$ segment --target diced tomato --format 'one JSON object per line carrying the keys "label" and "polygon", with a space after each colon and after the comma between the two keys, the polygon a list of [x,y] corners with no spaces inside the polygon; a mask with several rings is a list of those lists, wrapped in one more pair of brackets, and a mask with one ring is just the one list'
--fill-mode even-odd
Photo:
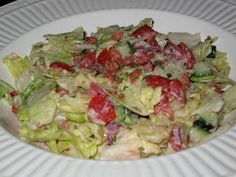
{"label": "diced tomato", "polygon": [[119,70],[119,66],[120,67],[118,63],[114,61],[107,61],[105,64],[105,66],[106,70],[110,72],[115,73]]}
{"label": "diced tomato", "polygon": [[108,49],[106,47],[105,50],[104,48],[100,54],[99,54],[97,59],[98,63],[102,65],[103,67],[105,65],[106,61],[109,61],[110,59],[110,54]]}
{"label": "diced tomato", "polygon": [[156,105],[154,107],[154,114],[161,116],[167,117],[171,120],[173,121],[174,119],[174,114],[173,110],[170,105],[169,103],[169,99],[167,94],[166,92],[162,92],[162,94],[160,102]]}
{"label": "diced tomato", "polygon": [[173,128],[170,133],[169,142],[172,148],[176,151],[180,151],[186,148],[184,142],[183,132],[182,127],[178,126],[177,126]]}
{"label": "diced tomato", "polygon": [[132,58],[130,57],[126,57],[122,59],[122,64],[126,66],[132,63]]}
{"label": "diced tomato", "polygon": [[137,51],[137,52],[134,53],[132,57],[133,60],[135,64],[144,65],[149,63],[150,61],[150,60],[149,56],[145,53]]}
{"label": "diced tomato", "polygon": [[157,40],[156,42],[155,36],[152,37],[147,39],[146,42],[148,42],[151,46],[155,46],[155,47],[159,46]]}
{"label": "diced tomato", "polygon": [[163,90],[166,92],[168,92],[170,87],[170,80],[161,76],[157,75],[152,75],[154,76],[149,76],[146,80],[147,84],[152,87],[154,88],[158,87],[162,87],[162,91]]}
{"label": "diced tomato", "polygon": [[170,95],[176,99],[177,99],[181,102],[179,103],[185,104],[186,102],[186,94],[185,89],[182,83],[177,79],[173,79],[175,80],[171,80],[170,85]]}
{"label": "diced tomato", "polygon": [[9,93],[12,98],[18,95],[17,91],[13,91]]}
{"label": "diced tomato", "polygon": [[183,76],[183,82],[186,87],[190,87],[191,85],[190,79],[189,78],[189,74],[187,73],[186,72]]}
{"label": "diced tomato", "polygon": [[109,49],[109,54],[112,61],[114,61],[119,62],[121,59],[121,53],[114,47],[113,47]]}
{"label": "diced tomato", "polygon": [[58,87],[55,89],[56,93],[57,93],[61,96],[68,95],[69,93],[69,91],[61,87]]}
{"label": "diced tomato", "polygon": [[12,112],[14,113],[18,113],[18,109],[16,104],[13,104],[12,107]]}
{"label": "diced tomato", "polygon": [[141,69],[137,69],[135,70],[131,73],[130,74],[129,76],[132,84],[134,84],[136,79],[141,75],[142,75],[142,70]]}
{"label": "diced tomato", "polygon": [[169,41],[166,47],[164,48],[163,53],[169,57],[177,60],[182,60],[184,58],[183,53],[183,52],[180,47],[176,45]]}
{"label": "diced tomato", "polygon": [[112,121],[116,118],[116,114],[114,105],[113,104],[109,99],[107,96],[98,94],[100,95],[96,95],[90,100],[89,105],[88,115],[91,121],[96,122],[94,123],[102,124],[107,123]]}
{"label": "diced tomato", "polygon": [[97,42],[97,38],[92,36],[91,37],[87,37],[85,38],[85,42],[88,44],[96,44]]}
{"label": "diced tomato", "polygon": [[96,64],[96,53],[94,52],[88,52],[88,53],[81,55],[79,55],[75,56],[74,62],[80,67],[78,68],[87,68],[91,69],[95,68]]}
{"label": "diced tomato", "polygon": [[138,37],[142,37],[146,39],[150,38],[156,35],[158,33],[149,26],[147,25],[145,25],[135,30],[132,34],[133,36]]}
{"label": "diced tomato", "polygon": [[173,44],[170,40],[165,48],[163,52],[165,53],[163,54],[165,54],[171,58],[178,60],[181,60],[186,58],[187,60],[187,64],[186,62],[187,67],[185,68],[189,69],[192,69],[193,65],[197,62],[196,61],[194,54],[192,52],[185,43],[181,42],[181,43],[177,45]]}
{"label": "diced tomato", "polygon": [[124,32],[120,31],[119,32],[115,32],[112,37],[113,40],[117,40],[118,41],[122,39],[124,34]]}
{"label": "diced tomato", "polygon": [[72,73],[76,71],[72,68],[73,67],[65,63],[58,61],[56,61],[52,63],[48,66],[51,68],[57,70],[62,70],[67,71]]}
{"label": "diced tomato", "polygon": [[220,94],[224,93],[224,92],[216,82],[212,82],[210,85],[213,90],[217,93]]}
{"label": "diced tomato", "polygon": [[194,54],[192,52],[185,43],[181,42],[178,46],[180,47],[185,56],[186,58],[187,56],[187,69],[192,69],[194,64],[196,63],[196,60]]}
{"label": "diced tomato", "polygon": [[106,92],[97,84],[92,82],[90,85],[89,95],[92,97],[99,94],[102,95],[103,95],[107,96]]}

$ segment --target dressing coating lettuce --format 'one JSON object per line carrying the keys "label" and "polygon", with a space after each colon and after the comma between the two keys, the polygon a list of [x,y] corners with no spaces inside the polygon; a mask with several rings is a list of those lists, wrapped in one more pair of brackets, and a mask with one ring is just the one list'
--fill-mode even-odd
{"label": "dressing coating lettuce", "polygon": [[80,27],[71,32],[54,35],[50,34],[44,36],[48,42],[44,43],[40,42],[40,43],[35,44],[32,49],[30,56],[29,56],[33,64],[34,63],[44,63],[47,65],[55,61],[60,61],[69,64],[71,63],[73,59],[72,52],[76,44],[79,43],[83,42],[85,32],[84,31],[82,27]]}
{"label": "dressing coating lettuce", "polygon": [[28,57],[21,58],[21,57],[14,53],[13,53],[9,55],[3,59],[3,61],[8,67],[8,68],[10,71],[15,80],[17,80],[25,71],[31,67],[31,64]]}

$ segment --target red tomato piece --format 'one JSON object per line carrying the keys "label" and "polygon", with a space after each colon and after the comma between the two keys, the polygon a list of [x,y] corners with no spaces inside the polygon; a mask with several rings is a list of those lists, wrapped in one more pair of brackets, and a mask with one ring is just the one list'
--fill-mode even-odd
{"label": "red tomato piece", "polygon": [[144,65],[148,64],[150,62],[150,58],[149,57],[146,53],[142,52],[138,52],[138,51],[134,53],[132,57],[133,60],[135,64],[138,64],[143,66]]}
{"label": "red tomato piece", "polygon": [[90,100],[89,105],[88,115],[91,121],[96,122],[94,123],[102,124],[107,123],[112,121],[116,118],[116,114],[114,105],[113,104],[109,99],[107,96],[98,94],[99,95],[96,95]]}
{"label": "red tomato piece", "polygon": [[182,83],[177,79],[173,79],[175,80],[171,80],[170,85],[170,95],[176,99],[177,99],[181,102],[179,103],[185,104],[186,102],[186,94],[185,89]]}
{"label": "red tomato piece", "polygon": [[13,91],[9,93],[12,98],[18,95],[17,91]]}
{"label": "red tomato piece", "polygon": [[13,104],[12,107],[12,112],[14,113],[18,113],[18,109],[16,104]]}
{"label": "red tomato piece", "polygon": [[182,127],[178,126],[175,127],[171,130],[170,135],[169,141],[172,148],[176,151],[180,151],[184,149],[185,149],[185,147],[183,133]]}
{"label": "red tomato piece", "polygon": [[151,46],[155,46],[155,47],[159,46],[157,40],[156,42],[155,36],[152,37],[147,39],[146,42],[150,44]]}
{"label": "red tomato piece", "polygon": [[90,85],[90,90],[89,95],[92,97],[99,94],[102,95],[103,95],[107,96],[106,92],[96,83],[93,83],[93,81]]}
{"label": "red tomato piece", "polygon": [[191,85],[190,79],[189,78],[189,74],[187,73],[186,72],[183,76],[183,82],[186,87],[190,87]]}
{"label": "red tomato piece", "polygon": [[154,36],[158,33],[150,27],[151,26],[145,25],[135,30],[132,34],[133,36],[138,37],[144,37],[146,39]]}
{"label": "red tomato piece", "polygon": [[141,75],[142,75],[142,70],[141,69],[137,69],[135,70],[131,73],[130,74],[129,76],[132,84],[134,84],[136,79]]}
{"label": "red tomato piece", "polygon": [[56,93],[57,93],[61,96],[68,95],[69,93],[69,91],[61,87],[58,87],[55,89]]}
{"label": "red tomato piece", "polygon": [[212,82],[210,85],[213,90],[217,93],[220,94],[224,93],[224,91],[220,88],[219,84],[215,83],[217,82]]}
{"label": "red tomato piece", "polygon": [[104,48],[100,54],[99,54],[97,59],[98,63],[102,65],[103,67],[105,65],[106,61],[112,60],[110,58],[110,54],[108,49],[106,47],[105,50]]}
{"label": "red tomato piece", "polygon": [[88,44],[96,44],[97,42],[97,38],[92,36],[91,37],[87,37],[85,38],[85,42]]}
{"label": "red tomato piece", "polygon": [[112,61],[120,62],[121,57],[121,53],[114,47],[113,47],[109,49],[109,54]]}
{"label": "red tomato piece", "polygon": [[185,43],[181,42],[178,46],[179,46],[182,51],[182,52],[185,56],[186,58],[187,56],[187,69],[192,69],[194,64],[196,63],[196,60],[194,54],[192,52]]}
{"label": "red tomato piece", "polygon": [[72,68],[73,67],[65,63],[58,61],[56,61],[52,63],[48,66],[51,68],[57,70],[62,70],[73,73],[74,72],[76,71]]}
{"label": "red tomato piece", "polygon": [[166,92],[168,92],[170,87],[170,80],[161,76],[155,75],[151,76],[149,76],[146,80],[147,84],[150,86],[154,88],[157,87],[162,87],[162,90]]}
{"label": "red tomato piece", "polygon": [[115,32],[112,37],[113,40],[117,40],[118,41],[122,39],[124,34],[124,32],[120,31],[119,32]]}
{"label": "red tomato piece", "polygon": [[173,59],[180,60],[182,60],[184,57],[183,52],[180,47],[176,45],[169,41],[168,44],[163,51],[164,53],[164,54]]}
{"label": "red tomato piece", "polygon": [[161,98],[160,102],[156,105],[154,107],[154,114],[161,116],[167,117],[171,120],[173,121],[174,119],[174,114],[173,110],[170,105],[169,103],[169,99],[166,92],[163,92]]}

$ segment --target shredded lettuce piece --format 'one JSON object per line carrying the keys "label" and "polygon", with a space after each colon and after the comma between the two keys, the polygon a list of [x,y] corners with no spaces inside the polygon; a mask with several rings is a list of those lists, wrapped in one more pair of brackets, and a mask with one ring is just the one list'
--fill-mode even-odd
{"label": "shredded lettuce piece", "polygon": [[213,38],[212,40],[206,40],[203,42],[201,42],[192,48],[193,53],[196,58],[197,61],[199,62],[205,60],[207,56],[211,53],[212,49],[211,46],[213,42],[217,40],[217,38]]}
{"label": "shredded lettuce piece", "polygon": [[47,65],[55,61],[60,61],[69,64],[72,62],[73,58],[72,54],[74,50],[75,45],[78,43],[82,43],[84,38],[85,33],[82,27],[80,27],[71,32],[54,35],[50,34],[44,36],[48,42],[47,43],[43,43],[41,42],[34,45],[33,46],[30,56],[32,63],[44,63]]}
{"label": "shredded lettuce piece", "polygon": [[52,123],[56,110],[56,102],[54,99],[46,97],[43,99],[38,101],[36,104],[32,105],[27,105],[23,107],[20,111],[18,116],[20,121],[28,121],[30,127],[36,128],[41,127],[48,124]]}
{"label": "shredded lettuce piece", "polygon": [[12,91],[16,90],[10,85],[4,81],[2,80],[0,80],[0,100],[2,98],[8,94]]}
{"label": "shredded lettuce piece", "polygon": [[216,67],[219,72],[225,76],[228,76],[230,72],[230,67],[228,61],[227,54],[219,51],[218,52],[217,50],[215,59],[213,59],[210,61],[212,65]]}
{"label": "shredded lettuce piece", "polygon": [[60,139],[66,139],[70,138],[65,135],[63,135],[63,133],[61,129],[60,130],[56,123],[52,123],[49,128],[43,129],[34,130],[30,128],[27,124],[21,124],[20,129],[20,137],[25,141],[29,142],[33,142],[37,141],[42,142],[50,141]]}
{"label": "shredded lettuce piece", "polygon": [[8,68],[10,71],[15,80],[16,80],[27,70],[31,67],[31,64],[28,57],[21,58],[20,56],[14,53],[13,53],[9,55],[3,59],[3,61],[8,67]]}
{"label": "shredded lettuce piece", "polygon": [[180,32],[169,32],[167,36],[170,40],[171,41],[175,44],[179,44],[179,43],[183,42],[190,48],[191,48],[195,46],[201,42],[201,40],[200,33],[193,34]]}

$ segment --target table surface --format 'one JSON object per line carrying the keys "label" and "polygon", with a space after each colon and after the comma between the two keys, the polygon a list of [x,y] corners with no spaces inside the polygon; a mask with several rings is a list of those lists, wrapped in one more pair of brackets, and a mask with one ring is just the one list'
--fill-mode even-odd
{"label": "table surface", "polygon": [[0,6],[1,6],[5,5],[14,1],[17,1],[15,0],[0,0]]}

